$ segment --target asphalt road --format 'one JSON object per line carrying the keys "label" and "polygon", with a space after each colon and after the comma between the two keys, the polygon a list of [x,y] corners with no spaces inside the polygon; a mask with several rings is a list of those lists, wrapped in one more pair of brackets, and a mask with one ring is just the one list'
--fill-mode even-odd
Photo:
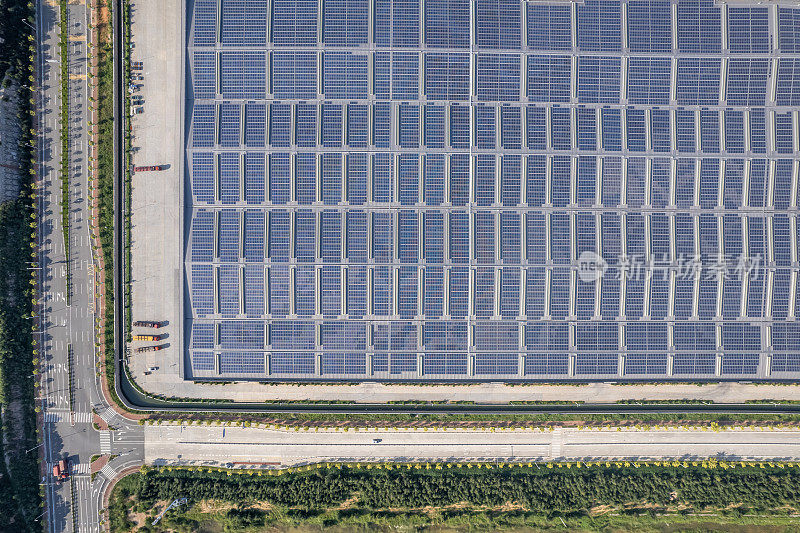
{"label": "asphalt road", "polygon": [[690,459],[716,457],[734,459],[800,459],[800,430],[755,430],[713,431],[670,429],[635,430],[557,428],[553,431],[513,430],[452,430],[429,431],[417,430],[303,431],[234,427],[174,426],[147,426],[145,430],[145,461],[150,464],[198,464],[234,466],[238,463],[275,463],[290,465],[336,460],[364,461],[453,460],[592,460],[608,458],[628,458],[636,460],[674,458]]}
{"label": "asphalt road", "polygon": [[[94,324],[94,267],[89,236],[88,185],[88,145],[87,26],[89,13],[84,3],[69,3],[68,14],[70,160],[69,181],[70,259],[67,263],[61,221],[61,181],[59,173],[61,153],[59,110],[61,105],[58,3],[39,0],[37,4],[37,28],[39,52],[40,100],[39,122],[41,171],[43,190],[40,207],[40,279],[44,300],[40,321],[40,343],[42,354],[42,393],[45,475],[42,481],[46,487],[48,530],[54,532],[92,532],[100,530],[99,513],[102,488],[115,473],[130,464],[139,464],[142,459],[141,437],[125,442],[125,436],[101,435],[92,426],[93,409],[122,430],[132,432],[140,428],[112,414],[102,396],[96,368]],[[107,453],[120,455],[92,483],[89,464],[92,455]],[[51,475],[52,465],[62,458],[69,458],[71,475],[69,482],[57,482]],[[67,286],[67,270],[71,273],[71,284]]]}

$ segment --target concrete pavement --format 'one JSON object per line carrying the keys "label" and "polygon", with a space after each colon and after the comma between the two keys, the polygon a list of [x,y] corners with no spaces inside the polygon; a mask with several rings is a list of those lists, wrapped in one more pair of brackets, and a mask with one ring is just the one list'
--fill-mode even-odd
{"label": "concrete pavement", "polygon": [[609,458],[654,459],[725,457],[731,459],[773,459],[800,460],[800,429],[769,430],[751,429],[713,431],[697,429],[594,429],[556,428],[552,431],[523,429],[493,431],[453,429],[428,431],[420,430],[388,430],[380,429],[343,432],[338,430],[298,431],[244,427],[153,425],[144,427],[145,462],[149,464],[198,464],[240,466],[244,463],[276,463],[282,465],[294,465],[325,461],[398,461],[421,460],[444,461],[485,460],[593,460]]}

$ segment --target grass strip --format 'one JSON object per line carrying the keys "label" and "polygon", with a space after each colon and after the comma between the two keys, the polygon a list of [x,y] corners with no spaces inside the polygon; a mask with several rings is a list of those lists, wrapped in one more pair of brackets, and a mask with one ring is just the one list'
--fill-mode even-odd
{"label": "grass strip", "polygon": [[69,61],[68,38],[68,0],[60,0],[59,34],[61,106],[60,112],[61,116],[60,132],[61,144],[60,179],[61,183],[61,221],[64,245],[66,272],[66,291],[65,298],[68,306],[71,302],[70,227],[69,213],[70,209],[70,157],[69,110]]}
{"label": "grass strip", "polygon": [[98,22],[98,153],[97,169],[100,252],[103,258],[104,272],[103,344],[105,376],[112,399],[120,403],[116,396],[114,384],[115,355],[114,338],[114,240],[114,98],[113,31],[111,23],[112,7],[108,0],[102,0],[96,7],[100,12],[105,11],[105,16],[97,16]]}
{"label": "grass strip", "polygon": [[69,397],[69,407],[70,411],[74,411],[74,364],[73,357],[74,359],[73,347],[71,343],[67,344],[68,368]]}

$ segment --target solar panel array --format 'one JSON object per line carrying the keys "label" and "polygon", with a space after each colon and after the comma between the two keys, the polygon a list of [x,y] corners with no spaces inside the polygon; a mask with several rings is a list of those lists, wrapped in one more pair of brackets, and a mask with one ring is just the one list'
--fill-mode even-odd
{"label": "solar panel array", "polygon": [[270,379],[586,379],[796,378],[800,374],[798,162],[800,85],[800,8],[774,5],[729,5],[707,0],[594,0],[549,3],[505,0],[196,0],[190,8],[187,162],[189,235],[186,262],[189,373],[194,377]]}

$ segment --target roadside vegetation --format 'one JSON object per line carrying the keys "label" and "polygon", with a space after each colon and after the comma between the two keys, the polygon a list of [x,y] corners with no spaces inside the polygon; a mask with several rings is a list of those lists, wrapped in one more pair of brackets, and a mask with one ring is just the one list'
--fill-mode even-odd
{"label": "roadside vegetation", "polygon": [[69,218],[70,206],[70,138],[69,115],[69,87],[70,83],[69,70],[68,29],[68,0],[60,0],[59,31],[60,81],[60,128],[61,150],[60,172],[61,188],[61,222],[64,245],[66,272],[66,290],[65,299],[69,306],[71,290],[70,241],[70,222]]}
{"label": "roadside vegetation", "polygon": [[[662,530],[660,526],[697,524],[688,530],[710,530],[701,523],[796,526],[800,485],[800,467],[794,463],[732,463],[708,460],[692,462],[492,463],[433,463],[317,464],[285,470],[225,470],[205,468],[175,468],[147,469],[122,479],[114,488],[109,508],[110,531],[256,531],[296,529],[311,531],[328,528],[340,531],[400,530],[417,531],[432,528],[466,531],[577,529],[591,531]],[[157,526],[152,526],[153,518],[175,498],[188,498],[188,504],[168,512]]]}
{"label": "roadside vegetation", "polygon": [[621,427],[635,428],[672,427],[703,428],[713,431],[729,428],[752,427],[800,427],[800,414],[716,413],[625,413],[607,414],[571,413],[484,414],[376,413],[276,413],[226,412],[214,412],[152,413],[144,419],[140,419],[140,423],[176,423],[206,425],[231,424],[260,425],[301,430],[308,430],[315,427],[324,428],[348,428],[352,430],[380,427],[409,427],[434,429],[448,427],[479,428],[542,428],[565,426],[582,428]]}
{"label": "roadside vegetation", "polygon": [[96,8],[100,14],[97,18],[98,54],[98,145],[97,174],[98,218],[100,249],[104,271],[104,306],[102,310],[102,332],[106,379],[110,393],[114,396],[114,367],[115,361],[114,332],[114,291],[113,280],[114,250],[114,92],[113,46],[111,19],[111,6],[108,0],[100,0]]}
{"label": "roadside vegetation", "polygon": [[21,130],[17,162],[20,179],[20,193],[18,197],[0,204],[0,331],[0,458],[0,531],[41,531],[41,523],[37,521],[41,513],[42,492],[38,484],[41,470],[38,462],[35,391],[37,377],[36,342],[33,337],[38,325],[34,307],[39,303],[36,286],[38,253],[36,249],[37,214],[35,207],[37,192],[35,179],[36,164],[36,132],[34,128],[36,101],[36,47],[33,28],[35,24],[34,5],[26,0],[0,0],[0,38],[3,42],[0,57],[0,78],[5,86],[16,84],[20,95],[16,118]]}
{"label": "roadside vegetation", "polygon": [[[131,234],[132,214],[132,178],[130,156],[132,152],[131,113],[130,96],[128,92],[123,92],[124,103],[123,107],[124,115],[123,122],[126,126],[123,133],[124,139],[124,156],[127,162],[124,166],[123,209],[123,219],[124,231],[123,236],[124,246],[123,251],[124,259],[123,278],[124,317],[126,336],[126,342],[130,342],[132,327],[132,238]],[[132,83],[131,78],[131,8],[129,0],[121,0],[122,9],[123,33],[123,52],[122,65],[123,85],[126,89]]]}

